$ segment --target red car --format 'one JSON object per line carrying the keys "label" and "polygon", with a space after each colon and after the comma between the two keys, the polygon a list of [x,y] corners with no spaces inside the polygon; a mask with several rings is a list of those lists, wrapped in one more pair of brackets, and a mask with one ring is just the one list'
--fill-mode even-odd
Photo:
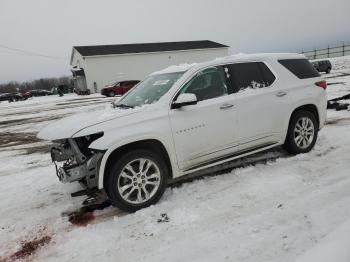
{"label": "red car", "polygon": [[105,86],[105,87],[101,89],[101,94],[105,96],[112,97],[118,95],[123,95],[127,92],[133,87],[141,81],[135,80],[131,80],[129,81],[123,81],[117,82],[111,85]]}

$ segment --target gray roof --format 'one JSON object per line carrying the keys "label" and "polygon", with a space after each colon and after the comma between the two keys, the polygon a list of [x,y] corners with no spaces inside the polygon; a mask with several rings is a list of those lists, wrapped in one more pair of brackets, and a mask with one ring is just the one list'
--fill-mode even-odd
{"label": "gray roof", "polygon": [[226,48],[228,48],[228,46],[222,44],[207,40],[203,40],[201,41],[194,41],[172,42],[146,43],[132,44],[108,45],[82,46],[74,46],[73,48],[77,50],[82,56],[93,56],[104,55],[117,54],[140,53],[158,52],[188,50],[199,49]]}

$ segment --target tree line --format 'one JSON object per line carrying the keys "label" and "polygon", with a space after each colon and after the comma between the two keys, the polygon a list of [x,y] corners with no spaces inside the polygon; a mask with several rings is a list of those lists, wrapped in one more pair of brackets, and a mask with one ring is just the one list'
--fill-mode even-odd
{"label": "tree line", "polygon": [[1,84],[0,85],[0,93],[10,93],[25,92],[31,90],[38,89],[42,89],[51,91],[52,87],[56,87],[59,85],[64,85],[73,86],[73,82],[72,77],[66,76],[62,77],[56,78],[43,78],[31,81],[19,82],[15,81],[11,81],[7,83]]}

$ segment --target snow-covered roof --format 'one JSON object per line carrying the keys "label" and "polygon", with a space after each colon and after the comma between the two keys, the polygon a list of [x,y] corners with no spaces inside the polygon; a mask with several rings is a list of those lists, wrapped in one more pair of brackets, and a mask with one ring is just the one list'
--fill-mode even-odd
{"label": "snow-covered roof", "polygon": [[196,65],[196,63],[191,63],[193,64],[187,64],[173,65],[159,71],[153,72],[152,75],[161,74],[172,73],[179,72],[183,72],[188,70],[192,67]]}
{"label": "snow-covered roof", "polygon": [[258,53],[250,54],[238,53],[240,54],[236,54],[229,56],[223,58],[226,59],[243,59],[250,60],[268,58],[282,59],[285,58],[305,58],[305,56],[301,54],[291,53]]}
{"label": "snow-covered roof", "polygon": [[160,74],[186,71],[193,67],[197,67],[208,66],[217,64],[221,62],[227,62],[227,63],[240,61],[249,61],[264,60],[269,58],[276,59],[284,59],[301,58],[305,58],[305,56],[301,54],[291,53],[266,53],[246,54],[240,53],[224,57],[216,58],[216,59],[200,63],[187,64],[183,64],[170,66],[162,70],[152,73],[152,75],[156,74]]}

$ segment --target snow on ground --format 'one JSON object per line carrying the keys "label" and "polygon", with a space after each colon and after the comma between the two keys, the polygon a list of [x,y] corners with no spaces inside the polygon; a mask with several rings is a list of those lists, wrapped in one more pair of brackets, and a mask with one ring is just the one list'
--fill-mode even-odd
{"label": "snow on ground", "polygon": [[38,132],[41,128],[49,123],[49,121],[55,120],[71,114],[83,111],[85,112],[90,110],[94,110],[100,107],[103,107],[114,100],[114,98],[106,98],[99,95],[92,95],[84,97],[79,97],[75,94],[69,94],[62,97],[57,96],[37,97],[24,101],[8,103],[10,102],[0,102],[0,132],[10,132],[14,131],[19,132]]}
{"label": "snow on ground", "polygon": [[[320,241],[320,243],[310,250],[306,252],[302,256],[298,258],[296,262],[327,262],[331,261],[344,262],[348,262],[350,257],[349,243],[350,241],[350,221],[347,221]],[[336,254],[336,260],[334,255]]]}
{"label": "snow on ground", "polygon": [[334,58],[329,58],[330,62],[331,61],[333,69],[336,70],[348,69],[349,67],[350,61],[350,57],[349,55],[347,56],[340,57]]}
{"label": "snow on ground", "polygon": [[[325,249],[326,254],[335,255],[332,243],[348,241],[347,234],[341,234],[347,227],[350,215],[350,178],[349,174],[350,112],[328,110],[327,126],[319,133],[319,139],[313,151],[305,155],[290,156],[277,149],[265,155],[266,160],[273,156],[281,156],[274,160],[260,161],[252,165],[235,169],[228,173],[199,179],[168,189],[159,204],[132,214],[126,214],[112,207],[93,212],[92,220],[85,226],[72,225],[68,220],[67,214],[80,208],[84,197],[71,198],[70,193],[79,190],[79,185],[58,183],[45,143],[36,140],[33,135],[43,126],[55,119],[77,112],[91,110],[108,105],[112,100],[96,96],[80,97],[69,95],[62,97],[44,97],[16,103],[0,103],[0,261],[10,261],[22,257],[28,261],[293,261],[309,261]],[[350,93],[350,63],[324,76],[329,83],[328,93],[331,98]],[[16,251],[38,246],[39,241],[43,246],[27,257]]]}

